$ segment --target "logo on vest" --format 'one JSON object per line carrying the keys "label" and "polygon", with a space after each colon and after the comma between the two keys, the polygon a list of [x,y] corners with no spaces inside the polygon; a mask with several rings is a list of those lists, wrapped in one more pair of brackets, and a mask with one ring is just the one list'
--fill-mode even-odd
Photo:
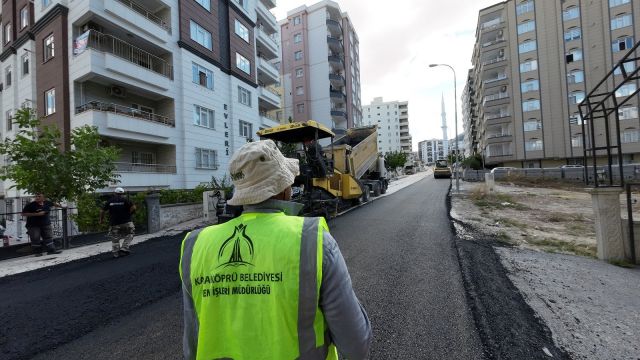
{"label": "logo on vest", "polygon": [[246,234],[247,227],[243,223],[234,228],[233,234],[223,242],[218,253],[218,262],[221,264],[217,267],[225,267],[232,266],[236,267],[241,266],[254,265],[250,262],[253,260],[254,252],[253,242]]}

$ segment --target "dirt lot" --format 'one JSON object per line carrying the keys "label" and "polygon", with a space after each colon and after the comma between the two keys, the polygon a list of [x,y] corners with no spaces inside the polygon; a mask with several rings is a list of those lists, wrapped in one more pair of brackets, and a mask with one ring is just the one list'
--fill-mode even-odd
{"label": "dirt lot", "polygon": [[[594,227],[594,215],[590,196],[581,184],[546,183],[536,184],[526,184],[510,182],[497,182],[493,191],[488,191],[483,183],[461,182],[461,195],[452,197],[452,216],[481,230],[496,237],[503,242],[523,248],[536,249],[551,252],[572,254],[595,257],[596,253],[596,243]],[[621,193],[621,215],[626,219],[626,197]],[[634,202],[634,219],[640,219],[640,204]],[[455,183],[452,187],[452,193],[455,192]],[[640,197],[635,193],[634,198]]]}

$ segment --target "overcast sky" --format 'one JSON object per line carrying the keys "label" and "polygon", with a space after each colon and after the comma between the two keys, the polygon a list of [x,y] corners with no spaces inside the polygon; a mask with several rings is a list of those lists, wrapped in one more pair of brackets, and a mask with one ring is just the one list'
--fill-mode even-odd
{"label": "overcast sky", "polygon": [[[340,0],[338,4],[343,12],[347,12],[354,25],[360,41],[361,88],[363,105],[369,105],[374,97],[382,96],[384,101],[409,101],[409,113],[410,131],[413,138],[413,150],[417,152],[417,143],[425,139],[442,138],[441,121],[441,99],[444,94],[449,138],[454,138],[453,72],[445,67],[428,68],[430,63],[447,63],[456,70],[458,99],[458,133],[463,131],[460,109],[460,98],[470,66],[479,9],[501,2],[496,0]],[[278,21],[284,19],[287,12],[301,5],[313,5],[318,1],[277,0],[277,7],[272,9]]]}

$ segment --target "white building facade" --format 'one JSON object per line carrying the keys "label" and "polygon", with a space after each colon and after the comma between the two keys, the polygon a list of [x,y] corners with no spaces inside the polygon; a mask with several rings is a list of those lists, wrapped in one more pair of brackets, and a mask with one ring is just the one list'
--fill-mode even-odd
{"label": "white building facade", "polygon": [[411,155],[411,136],[409,131],[408,108],[408,102],[404,101],[396,101],[384,102],[382,97],[375,97],[371,104],[363,106],[363,125],[376,125],[378,128],[378,149],[381,153],[404,152]]}

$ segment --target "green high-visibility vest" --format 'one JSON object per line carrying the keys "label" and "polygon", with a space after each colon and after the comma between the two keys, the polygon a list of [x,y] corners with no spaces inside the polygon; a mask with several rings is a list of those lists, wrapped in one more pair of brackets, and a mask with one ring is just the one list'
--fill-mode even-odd
{"label": "green high-visibility vest", "polygon": [[320,285],[322,280],[323,230],[329,230],[324,218],[307,218],[285,215],[281,213],[247,213],[226,223],[205,228],[197,234],[188,234],[182,244],[180,273],[184,288],[190,295],[198,322],[196,359],[232,359],[236,360],[281,359],[337,359],[337,350],[330,342],[327,325],[319,306]]}

